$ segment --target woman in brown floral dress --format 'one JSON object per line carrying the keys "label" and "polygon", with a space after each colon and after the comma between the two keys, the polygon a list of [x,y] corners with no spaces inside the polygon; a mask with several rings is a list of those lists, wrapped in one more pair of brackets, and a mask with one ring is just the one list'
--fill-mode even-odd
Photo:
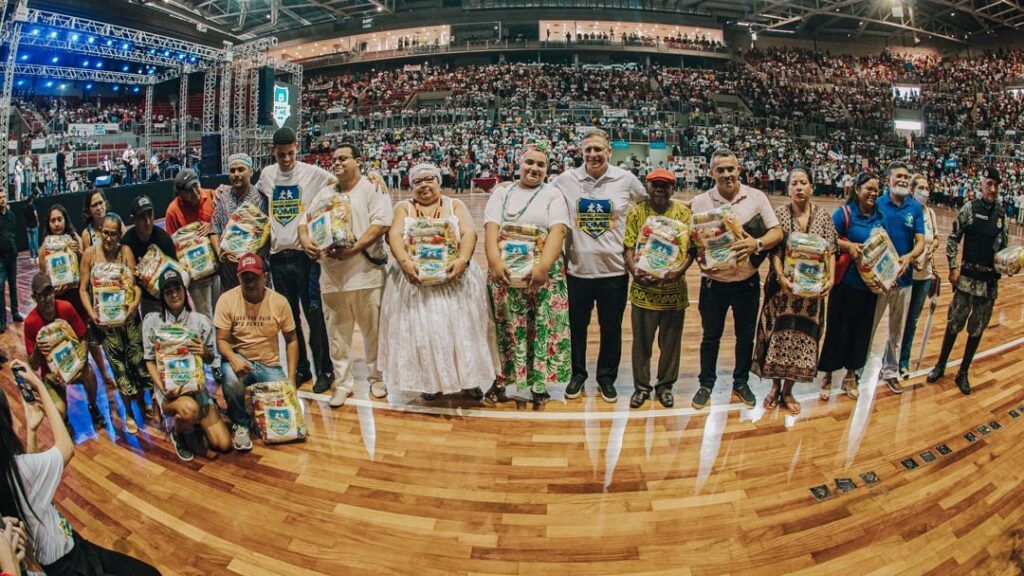
{"label": "woman in brown floral dress", "polygon": [[[790,172],[787,185],[791,203],[776,208],[776,214],[786,237],[771,253],[769,274],[765,286],[765,301],[758,324],[755,346],[753,372],[762,378],[771,378],[773,382],[771,392],[765,396],[763,404],[766,409],[772,409],[781,403],[793,414],[799,414],[801,406],[792,395],[792,388],[795,382],[813,382],[816,377],[820,336],[824,331],[825,309],[825,297],[832,286],[835,263],[836,230],[831,217],[827,210],[811,202],[813,184],[809,169],[794,167]],[[828,278],[821,294],[810,297],[794,295],[792,282],[782,273],[788,235],[798,231],[824,238],[832,248],[829,254]]]}

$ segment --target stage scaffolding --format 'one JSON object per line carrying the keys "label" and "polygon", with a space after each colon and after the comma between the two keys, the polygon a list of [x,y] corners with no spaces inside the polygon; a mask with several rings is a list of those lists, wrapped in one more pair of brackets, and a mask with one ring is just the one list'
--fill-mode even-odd
{"label": "stage scaffolding", "polygon": [[[0,124],[5,134],[10,134],[10,119],[14,76],[33,76],[59,80],[121,84],[145,87],[144,146],[148,155],[152,152],[153,109],[154,87],[165,82],[178,81],[178,149],[184,155],[190,116],[188,109],[188,84],[190,75],[202,74],[202,136],[221,134],[219,173],[226,172],[226,157],[233,152],[245,152],[251,155],[259,168],[268,156],[271,131],[258,124],[258,69],[264,66],[271,66],[277,74],[286,74],[298,91],[301,102],[302,66],[267,56],[267,51],[277,45],[277,38],[264,38],[235,46],[228,43],[222,48],[215,48],[112,24],[28,8],[26,0],[15,2],[0,0],[0,14],[3,18],[0,30],[0,43],[7,53],[2,66],[3,90],[0,99]],[[59,66],[23,65],[17,63],[18,49],[23,46],[57,50],[163,68],[159,73],[137,74]],[[8,183],[9,150],[6,144],[0,146],[0,182]],[[60,29],[63,36],[25,32],[39,28]],[[101,41],[84,41],[88,36]]]}

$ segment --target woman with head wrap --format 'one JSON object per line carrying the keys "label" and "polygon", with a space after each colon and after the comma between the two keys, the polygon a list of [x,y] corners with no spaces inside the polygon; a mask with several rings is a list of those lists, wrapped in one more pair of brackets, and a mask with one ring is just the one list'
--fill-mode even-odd
{"label": "woman with head wrap", "polygon": [[476,400],[483,396],[479,385],[494,381],[497,362],[495,336],[488,306],[483,274],[472,259],[477,237],[471,216],[463,202],[441,195],[441,172],[433,164],[418,164],[408,172],[413,197],[396,205],[387,241],[396,260],[390,265],[381,307],[379,363],[388,379],[404,391],[418,392],[427,400],[463,391]]}
{"label": "woman with head wrap", "polygon": [[[485,209],[485,248],[490,270],[488,285],[494,310],[502,370],[484,399],[490,403],[504,401],[508,384],[522,391],[529,389],[536,408],[548,400],[547,384],[567,383],[571,376],[568,300],[564,261],[561,252],[570,219],[565,198],[557,188],[545,184],[548,168],[547,143],[532,143],[519,156],[519,179],[510,185],[500,187],[492,193]],[[524,254],[527,258],[526,266],[521,265]]]}
{"label": "woman with head wrap", "polygon": [[[811,202],[813,184],[809,169],[794,167],[788,175],[788,191],[792,202],[777,207],[775,212],[785,237],[771,252],[769,273],[765,286],[765,299],[757,329],[752,371],[760,377],[773,380],[771,391],[764,397],[763,405],[767,410],[783,404],[792,414],[799,414],[801,407],[792,394],[794,382],[813,382],[817,372],[818,346],[824,326],[825,312],[824,299],[832,287],[836,244],[836,230],[830,216],[825,209]],[[827,268],[820,293],[811,295],[800,292],[784,268],[788,243],[795,232],[812,235],[825,241],[828,247],[822,259]]]}

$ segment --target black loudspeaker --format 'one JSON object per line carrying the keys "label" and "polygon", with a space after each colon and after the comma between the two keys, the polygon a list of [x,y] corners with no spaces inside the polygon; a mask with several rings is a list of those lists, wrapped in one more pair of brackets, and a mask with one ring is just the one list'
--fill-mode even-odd
{"label": "black loudspeaker", "polygon": [[221,133],[203,135],[201,142],[201,174],[204,176],[216,175],[221,173]]}
{"label": "black loudspeaker", "polygon": [[275,71],[271,67],[265,66],[258,69],[257,91],[258,89],[258,125],[267,126],[274,124],[273,116]]}

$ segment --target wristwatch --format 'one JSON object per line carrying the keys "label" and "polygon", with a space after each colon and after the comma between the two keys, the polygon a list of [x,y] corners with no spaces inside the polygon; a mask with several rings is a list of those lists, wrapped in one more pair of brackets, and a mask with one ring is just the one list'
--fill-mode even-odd
{"label": "wristwatch", "polygon": [[761,253],[764,249],[764,244],[762,240],[763,239],[758,238],[757,240],[756,238],[756,253]]}

